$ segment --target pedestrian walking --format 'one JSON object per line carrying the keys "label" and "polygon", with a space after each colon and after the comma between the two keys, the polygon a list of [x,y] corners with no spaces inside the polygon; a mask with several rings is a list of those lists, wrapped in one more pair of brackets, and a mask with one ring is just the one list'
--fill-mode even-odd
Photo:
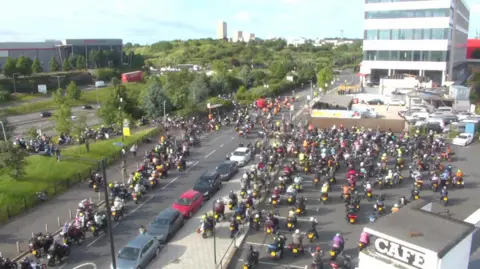
{"label": "pedestrian walking", "polygon": [[130,149],[130,152],[132,152],[133,156],[136,157],[137,150],[138,146],[135,144],[133,144]]}

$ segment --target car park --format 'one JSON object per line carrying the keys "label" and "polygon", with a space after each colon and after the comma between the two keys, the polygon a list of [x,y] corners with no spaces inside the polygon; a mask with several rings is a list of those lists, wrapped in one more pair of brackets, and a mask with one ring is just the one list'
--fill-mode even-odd
{"label": "car park", "polygon": [[164,244],[168,242],[180,229],[185,224],[185,220],[183,215],[177,210],[173,208],[167,208],[158,214],[156,218],[152,221],[147,229],[148,233],[156,238],[160,243],[160,244]]}
{"label": "car park", "polygon": [[226,181],[230,180],[235,174],[237,174],[239,169],[238,166],[237,162],[231,161],[224,161],[216,167],[216,170],[220,175],[221,180]]}
{"label": "car park", "polygon": [[[146,268],[153,258],[154,258],[159,254],[160,250],[160,245],[158,241],[152,235],[146,234],[140,234],[119,251],[116,257],[116,269],[131,269]],[[114,268],[112,264],[110,267]]]}
{"label": "car park", "polygon": [[44,118],[51,117],[52,115],[52,113],[48,111],[45,111],[40,113],[40,117]]}
{"label": "car park", "polygon": [[198,211],[202,205],[204,201],[204,196],[200,192],[193,190],[189,190],[185,192],[177,199],[176,199],[172,206],[172,208],[173,208],[181,212],[184,217],[188,217],[188,218],[192,217],[194,213]]}
{"label": "car park", "polygon": [[473,135],[469,133],[462,133],[458,135],[453,139],[452,144],[462,146],[466,146],[472,143],[473,141]]}
{"label": "car park", "polygon": [[204,199],[207,200],[211,198],[215,193],[217,191],[221,188],[222,181],[220,175],[217,171],[207,171],[196,181],[194,185],[193,190],[197,191],[203,194]]}
{"label": "car park", "polygon": [[251,152],[249,148],[247,147],[239,147],[241,148],[237,148],[229,157],[229,160],[237,162],[239,167],[242,167],[246,165],[251,159]]}

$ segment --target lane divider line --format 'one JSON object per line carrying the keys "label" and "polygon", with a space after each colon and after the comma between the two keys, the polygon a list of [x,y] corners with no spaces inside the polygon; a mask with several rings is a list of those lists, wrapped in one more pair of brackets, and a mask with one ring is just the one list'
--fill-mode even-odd
{"label": "lane divider line", "polygon": [[194,163],[189,167],[184,171],[187,171],[192,168],[196,166],[199,162],[200,161],[197,161]]}
{"label": "lane divider line", "polygon": [[222,144],[221,143],[220,148],[224,146],[224,144]]}
{"label": "lane divider line", "polygon": [[205,159],[209,157],[211,155],[217,151],[215,150],[214,150],[208,154],[204,157]]}

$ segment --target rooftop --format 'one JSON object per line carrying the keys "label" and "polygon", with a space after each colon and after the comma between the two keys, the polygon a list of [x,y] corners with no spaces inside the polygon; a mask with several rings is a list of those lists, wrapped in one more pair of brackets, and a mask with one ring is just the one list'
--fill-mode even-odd
{"label": "rooftop", "polygon": [[313,109],[323,108],[323,104],[327,104],[328,105],[327,109],[338,109],[338,107],[344,108],[349,110],[351,106],[353,101],[353,97],[344,95],[328,94],[330,95],[325,95],[318,100],[313,106]]}
{"label": "rooftop", "polygon": [[378,219],[376,222],[367,225],[368,228],[423,248],[428,249],[437,253],[438,257],[443,257],[452,248],[464,238],[474,231],[475,227],[471,224],[450,217],[445,214],[440,214],[434,209],[430,212],[420,209],[428,203],[422,199],[411,203],[397,212]]}

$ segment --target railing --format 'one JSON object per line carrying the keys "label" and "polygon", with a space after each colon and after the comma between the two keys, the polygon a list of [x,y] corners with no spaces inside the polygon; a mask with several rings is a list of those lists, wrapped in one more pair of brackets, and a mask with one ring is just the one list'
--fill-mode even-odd
{"label": "railing", "polygon": [[[223,269],[228,267],[230,265],[227,263],[224,268],[223,261],[225,260],[231,258],[229,259],[233,258],[231,256],[235,254],[236,251],[235,251],[231,253],[229,251],[232,247],[237,248],[241,247],[238,245],[237,244],[238,236],[245,232],[245,222],[242,222],[242,225],[239,230],[235,235],[231,241],[229,245],[225,250],[224,254],[221,259],[217,262],[216,267],[216,269]],[[216,255],[216,254],[217,253],[213,254]]]}

